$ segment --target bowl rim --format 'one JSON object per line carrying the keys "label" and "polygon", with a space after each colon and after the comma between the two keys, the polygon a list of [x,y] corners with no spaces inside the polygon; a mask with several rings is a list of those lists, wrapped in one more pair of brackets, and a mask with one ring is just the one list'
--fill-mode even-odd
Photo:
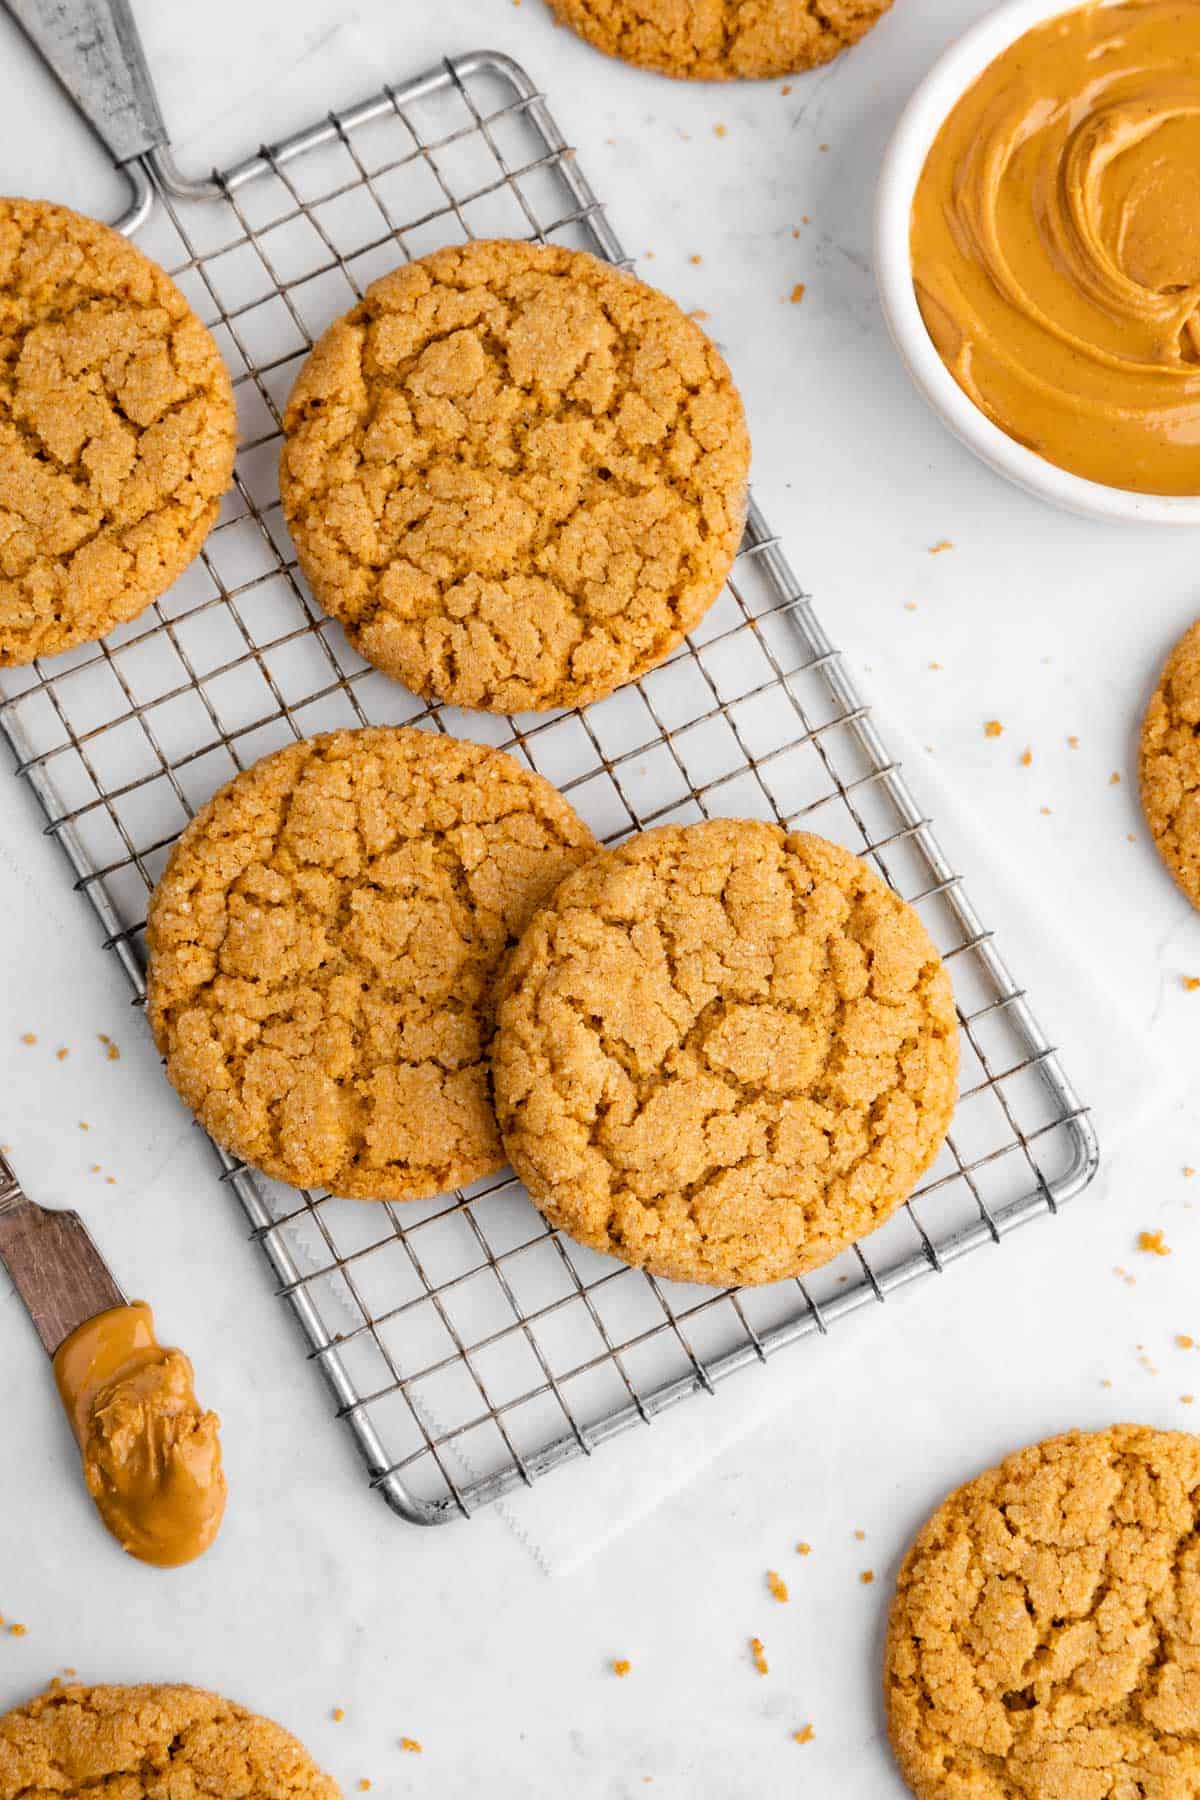
{"label": "bowl rim", "polygon": [[[1023,446],[987,417],[958,385],[931,340],[917,302],[911,273],[910,224],[913,195],[933,141],[952,108],[995,58],[1033,27],[1084,7],[1057,0],[1003,0],[952,43],[929,69],[903,110],[883,158],[876,191],[874,238],[876,280],[888,332],[918,391],[949,428],[984,462],[1026,491],[1076,514],[1103,520],[1176,525],[1200,525],[1200,496],[1153,495],[1112,487],[1071,473]],[[1102,6],[1119,4],[1121,0],[1098,0]]]}

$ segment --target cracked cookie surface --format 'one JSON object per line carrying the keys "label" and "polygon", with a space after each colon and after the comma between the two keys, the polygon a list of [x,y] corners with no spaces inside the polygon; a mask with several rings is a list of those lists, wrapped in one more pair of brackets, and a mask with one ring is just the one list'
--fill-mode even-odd
{"label": "cracked cookie surface", "polygon": [[184,831],[151,900],[147,1013],[172,1083],[216,1141],[278,1180],[358,1198],[403,1200],[429,1196],[496,1171],[505,1161],[491,1103],[488,1059],[496,968],[538,905],[595,847],[590,832],[551,785],[499,751],[413,729],[370,728],[321,735],[268,756],[223,788]]}
{"label": "cracked cookie surface", "polygon": [[744,526],[749,446],[740,397],[717,349],[668,297],[584,252],[508,241],[486,241],[444,249],[382,278],[319,341],[296,381],[286,411],[279,487],[300,563],[322,607],[341,622],[361,655],[417,692],[467,707],[504,712],[586,704],[658,664],[703,616],[728,574]]}
{"label": "cracked cookie surface", "polygon": [[548,1219],[587,1245],[664,1276],[713,1284],[760,1283],[795,1275],[826,1261],[889,1215],[934,1158],[948,1127],[956,1094],[957,1028],[950,982],[920,920],[863,862],[820,838],[749,820],[717,820],[695,825],[659,827],[599,855],[566,880],[532,922],[502,975],[492,1066],[497,1113],[510,1159]]}
{"label": "cracked cookie surface", "polygon": [[629,62],[670,76],[706,80],[766,78],[805,70],[828,62],[863,37],[890,7],[892,0],[697,0],[548,0],[557,16],[600,50]]}
{"label": "cracked cookie surface", "polygon": [[1090,1434],[1072,1432],[1022,1450],[950,1495],[918,1536],[901,1567],[890,1617],[884,1672],[889,1731],[903,1775],[920,1800],[1195,1800],[1200,1781],[1200,1438],[1125,1424]]}
{"label": "cracked cookie surface", "polygon": [[85,1795],[118,1800],[269,1800],[342,1800],[339,1786],[316,1767],[300,1743],[281,1727],[207,1691],[176,1685],[96,1686],[55,1686],[33,1701],[0,1717],[0,1800],[66,1800]]}
{"label": "cracked cookie surface", "polygon": [[162,270],[110,227],[48,202],[0,198],[0,666],[20,665],[102,636],[116,624],[134,618],[169,586],[198,553],[232,477],[237,421],[230,380],[212,337]]}
{"label": "cracked cookie surface", "polygon": [[1144,719],[1140,743],[1139,771],[1142,807],[1159,852],[1177,883],[1195,907],[1200,908],[1200,624],[1197,620],[1182,637],[1167,660]]}

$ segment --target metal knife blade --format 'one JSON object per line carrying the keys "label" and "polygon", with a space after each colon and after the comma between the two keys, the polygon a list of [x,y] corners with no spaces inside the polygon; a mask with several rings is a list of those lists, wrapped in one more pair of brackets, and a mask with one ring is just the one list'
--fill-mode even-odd
{"label": "metal knife blade", "polygon": [[75,1328],[101,1312],[127,1304],[126,1298],[108,1268],[77,1212],[45,1209],[27,1199],[9,1163],[0,1152],[0,1257],[27,1309],[44,1348],[52,1356]]}

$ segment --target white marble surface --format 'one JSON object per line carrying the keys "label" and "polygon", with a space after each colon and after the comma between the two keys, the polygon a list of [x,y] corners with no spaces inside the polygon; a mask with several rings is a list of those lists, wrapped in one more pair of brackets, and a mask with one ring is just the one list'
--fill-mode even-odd
{"label": "white marble surface", "polygon": [[[548,1581],[495,1516],[427,1535],[397,1524],[365,1487],[230,1203],[214,1190],[208,1154],[162,1082],[151,1046],[23,791],[0,782],[0,914],[4,919],[0,1134],[36,1198],[81,1204],[130,1290],[153,1295],[165,1331],[195,1351],[207,1399],[222,1412],[234,1504],[218,1547],[199,1567],[162,1577],[112,1551],[89,1514],[41,1358],[16,1297],[0,1291],[5,1441],[0,1463],[0,1612],[29,1626],[23,1639],[0,1634],[0,1706],[20,1700],[68,1663],[89,1679],[189,1679],[224,1690],[296,1728],[351,1793],[366,1775],[380,1794],[827,1796],[888,1800],[902,1792],[881,1737],[877,1666],[888,1584],[908,1535],[944,1490],[1016,1444],[1061,1427],[1129,1417],[1187,1426],[1200,1357],[1173,1347],[1177,1331],[1200,1332],[1193,1277],[1200,1227],[1184,1165],[1200,1162],[1200,1113],[1191,1098],[1110,1156],[1093,1191],[1072,1210],[794,1357],[794,1405],[573,1576]],[[985,9],[981,0],[904,0],[858,52],[812,79],[722,91],[684,88],[607,63],[552,25],[538,0],[439,0],[439,5],[213,0],[200,12],[137,6],[180,160],[191,169],[232,157],[439,57],[489,42],[526,62],[560,114],[647,276],[709,314],[749,403],[758,492],[831,629],[948,779],[1108,989],[1180,1065],[1193,1053],[1200,1003],[1179,981],[1200,968],[1200,927],[1148,849],[1131,782],[1135,723],[1156,663],[1197,609],[1194,537],[1090,526],[1047,512],[975,465],[921,408],[884,339],[869,268],[870,204],[877,159],[902,101],[943,41]],[[3,187],[113,213],[122,189],[2,18]],[[1105,1055],[1085,1006],[1050,1021],[1077,1071]],[[1137,1256],[1140,1228],[1163,1227],[1171,1257]],[[764,1591],[768,1566],[792,1581],[792,1604],[779,1608]],[[755,1632],[767,1643],[770,1676],[755,1676],[745,1648]],[[605,1669],[614,1654],[634,1661],[623,1684]],[[799,1749],[789,1733],[811,1719],[816,1741]],[[398,1751],[402,1732],[425,1742],[421,1758]],[[120,1041],[120,1061],[103,1058],[98,1032]]]}

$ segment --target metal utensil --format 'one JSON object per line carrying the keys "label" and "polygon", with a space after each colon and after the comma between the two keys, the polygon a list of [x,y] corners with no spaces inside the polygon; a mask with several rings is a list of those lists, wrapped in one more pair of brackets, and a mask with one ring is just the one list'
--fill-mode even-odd
{"label": "metal utensil", "polygon": [[7,1159],[0,1153],[0,1257],[28,1311],[43,1346],[51,1358],[76,1328],[102,1312],[128,1304],[125,1296],[104,1261],[80,1216],[73,1210],[48,1210],[27,1199]]}

